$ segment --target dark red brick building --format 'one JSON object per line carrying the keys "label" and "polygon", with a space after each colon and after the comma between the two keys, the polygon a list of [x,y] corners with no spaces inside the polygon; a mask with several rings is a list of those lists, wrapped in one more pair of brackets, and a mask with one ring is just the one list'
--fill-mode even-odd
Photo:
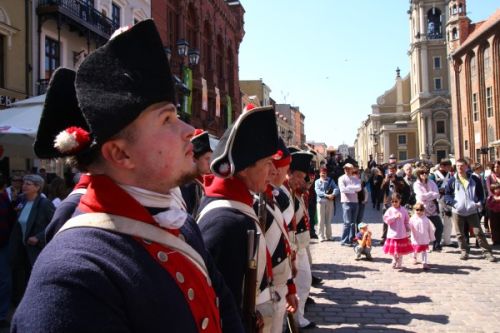
{"label": "dark red brick building", "polygon": [[238,71],[238,59],[239,47],[244,35],[244,10],[239,1],[211,0],[151,0],[151,14],[160,32],[165,48],[171,52],[171,69],[174,74],[182,79],[181,66],[188,67],[188,57],[180,57],[177,52],[177,42],[185,39],[189,44],[189,49],[199,51],[200,59],[197,65],[191,66],[192,72],[192,86],[190,108],[190,123],[197,128],[202,128],[217,136],[221,136],[230,123],[241,113],[241,102]]}

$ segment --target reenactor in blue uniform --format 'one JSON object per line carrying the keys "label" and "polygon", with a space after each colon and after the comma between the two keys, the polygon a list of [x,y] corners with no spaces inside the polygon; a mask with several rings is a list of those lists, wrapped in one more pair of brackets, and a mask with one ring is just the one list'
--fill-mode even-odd
{"label": "reenactor in blue uniform", "polygon": [[[234,300],[204,246],[200,232],[193,220],[183,209],[172,191],[185,179],[187,170],[192,170],[193,150],[190,140],[194,129],[177,118],[175,106],[175,88],[161,40],[152,20],[145,20],[116,36],[85,59],[76,73],[75,88],[81,116],[72,117],[63,104],[46,105],[38,133],[37,156],[42,157],[71,157],[79,169],[90,174],[86,193],[82,195],[73,218],[65,223],[41,253],[34,266],[27,290],[13,318],[12,332],[212,332],[242,332],[243,328]],[[60,69],[53,77],[48,90],[56,89],[56,82]],[[86,124],[77,124],[83,119]]]}

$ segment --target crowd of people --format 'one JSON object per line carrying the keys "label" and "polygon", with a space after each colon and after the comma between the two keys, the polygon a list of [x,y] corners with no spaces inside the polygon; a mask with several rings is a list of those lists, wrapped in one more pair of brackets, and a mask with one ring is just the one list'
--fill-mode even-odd
{"label": "crowd of people", "polygon": [[[272,106],[260,107],[249,105],[226,131],[216,147],[212,148],[207,131],[194,128],[177,117],[176,86],[155,24],[149,19],[116,33],[105,45],[88,55],[76,71],[59,68],[51,78],[34,147],[35,154],[41,159],[64,158],[81,174],[70,193],[64,188],[65,180],[53,176],[46,188],[47,177],[44,171],[12,179],[9,188],[0,176],[0,279],[0,318],[2,327],[11,325],[11,332],[155,332],[282,332],[285,325],[291,332],[317,326],[308,319],[305,310],[311,286],[320,284],[322,280],[312,275],[311,238],[332,242],[331,224],[338,200],[342,207],[343,228],[340,242],[342,246],[353,247],[356,259],[372,259],[372,233],[363,219],[365,205],[371,200],[373,207],[383,211],[384,231],[380,238],[384,252],[393,256],[394,269],[402,267],[402,256],[413,253],[414,262],[421,253],[424,270],[428,269],[427,250],[451,245],[451,221],[454,225],[463,261],[469,256],[468,231],[472,229],[487,258],[495,261],[479,222],[481,209],[487,208],[488,228],[494,243],[499,243],[500,161],[486,177],[477,165],[469,171],[467,161],[458,159],[454,173],[450,161],[441,161],[439,168],[432,171],[423,166],[404,165],[400,171],[394,159],[384,166],[378,166],[372,159],[365,170],[352,159],[331,158],[317,170],[316,153],[285,144],[278,134],[275,111]],[[10,324],[6,319],[11,299],[17,308]]]}
{"label": "crowd of people", "polygon": [[[330,158],[315,188],[318,195],[318,211],[332,211],[325,207],[326,199],[321,199],[323,194],[320,185],[334,189],[335,196],[340,192],[343,211],[343,229],[341,237],[341,246],[357,246],[356,259],[360,258],[361,251],[367,251],[359,243],[363,233],[353,238],[353,233],[358,231],[360,224],[367,227],[363,220],[364,207],[369,196],[373,208],[382,212],[384,224],[379,244],[383,246],[383,251],[393,256],[393,268],[402,268],[402,256],[412,253],[415,262],[418,253],[422,253],[423,269],[429,269],[427,251],[440,252],[443,247],[459,247],[461,260],[467,260],[470,254],[469,239],[473,235],[476,239],[476,246],[482,248],[484,257],[491,261],[496,261],[490,245],[500,245],[499,234],[500,228],[498,195],[500,184],[500,161],[490,163],[484,168],[481,164],[462,159],[457,160],[454,165],[450,159],[444,159],[437,165],[433,166],[424,161],[413,163],[397,163],[395,156],[391,154],[388,163],[379,165],[370,157],[368,164],[364,169],[338,158]],[[324,222],[317,225],[319,241],[325,240],[323,230]],[[326,235],[331,240],[331,230],[328,225]],[[453,228],[458,243],[452,242]],[[487,240],[486,235],[491,236],[491,244]],[[319,213],[318,223],[324,218]],[[326,218],[332,222],[332,214]],[[344,170],[344,174],[339,172],[340,167]],[[480,222],[484,221],[484,229]],[[432,235],[428,233],[432,228]]]}

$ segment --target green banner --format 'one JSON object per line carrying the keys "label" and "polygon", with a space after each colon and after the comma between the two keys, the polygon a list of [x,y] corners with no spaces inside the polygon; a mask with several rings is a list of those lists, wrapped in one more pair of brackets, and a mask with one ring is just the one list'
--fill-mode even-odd
{"label": "green banner", "polygon": [[191,92],[188,97],[184,97],[183,104],[183,108],[184,112],[190,115],[192,114],[192,96],[193,94],[192,87],[193,89],[192,71],[189,67],[184,67],[184,71],[183,76],[184,74],[183,81]]}
{"label": "green banner", "polygon": [[233,120],[232,119],[232,106],[231,97],[228,95],[226,95],[227,103],[227,123],[228,127],[230,126]]}

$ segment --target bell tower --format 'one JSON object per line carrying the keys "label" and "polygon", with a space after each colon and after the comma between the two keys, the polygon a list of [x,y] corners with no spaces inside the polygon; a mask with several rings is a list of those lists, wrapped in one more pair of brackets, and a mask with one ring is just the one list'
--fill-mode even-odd
{"label": "bell tower", "polygon": [[462,43],[468,36],[470,20],[467,16],[466,5],[466,0],[448,0],[448,12],[449,18],[446,24],[446,38],[448,46],[448,51],[451,55]]}
{"label": "bell tower", "polygon": [[[450,117],[451,111],[449,88],[448,50],[446,40],[447,25],[450,0],[411,0],[408,12],[410,28],[410,45],[409,52],[411,85],[410,90],[411,97],[410,106],[412,118],[416,123],[418,130],[417,150],[420,158],[429,158],[436,162],[452,153]],[[463,2],[463,11],[465,11],[465,0],[456,0]]]}

